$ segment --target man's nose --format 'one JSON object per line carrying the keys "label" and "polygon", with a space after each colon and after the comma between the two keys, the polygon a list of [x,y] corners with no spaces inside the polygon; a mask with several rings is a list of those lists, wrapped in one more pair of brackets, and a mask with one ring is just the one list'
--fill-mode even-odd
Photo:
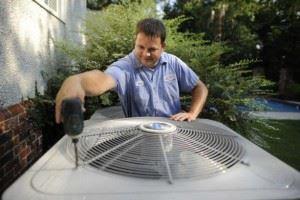
{"label": "man's nose", "polygon": [[148,50],[144,50],[143,55],[147,57],[150,57],[151,55],[151,54]]}

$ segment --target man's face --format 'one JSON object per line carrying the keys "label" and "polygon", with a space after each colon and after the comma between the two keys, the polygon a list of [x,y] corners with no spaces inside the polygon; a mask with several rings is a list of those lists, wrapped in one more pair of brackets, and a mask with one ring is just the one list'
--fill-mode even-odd
{"label": "man's face", "polygon": [[160,37],[151,37],[147,36],[143,33],[138,33],[136,37],[135,43],[135,47],[134,51],[137,58],[140,62],[143,65],[150,68],[156,67],[155,66],[160,58],[165,46],[165,44],[162,44],[161,41]]}

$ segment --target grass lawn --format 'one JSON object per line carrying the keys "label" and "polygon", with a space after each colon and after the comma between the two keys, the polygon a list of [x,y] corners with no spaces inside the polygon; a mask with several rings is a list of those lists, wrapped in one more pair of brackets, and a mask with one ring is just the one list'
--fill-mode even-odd
{"label": "grass lawn", "polygon": [[258,145],[270,153],[286,163],[299,171],[300,171],[300,152],[299,154],[300,148],[300,120],[270,120],[270,123],[275,129],[266,128],[258,125],[255,126],[259,131],[256,133],[248,134],[246,137],[254,143]]}

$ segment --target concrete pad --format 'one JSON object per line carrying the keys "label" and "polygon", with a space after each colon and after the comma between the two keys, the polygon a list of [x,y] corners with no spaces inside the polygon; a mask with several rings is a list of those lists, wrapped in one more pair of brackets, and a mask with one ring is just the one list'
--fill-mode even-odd
{"label": "concrete pad", "polygon": [[300,112],[256,112],[252,111],[254,112],[250,112],[250,116],[259,117],[267,119],[271,119],[284,120],[300,120]]}

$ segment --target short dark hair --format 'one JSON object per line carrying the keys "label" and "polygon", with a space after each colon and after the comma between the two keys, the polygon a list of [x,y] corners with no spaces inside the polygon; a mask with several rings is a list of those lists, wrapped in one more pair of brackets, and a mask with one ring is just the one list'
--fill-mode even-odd
{"label": "short dark hair", "polygon": [[162,43],[164,43],[166,38],[166,32],[165,27],[162,21],[159,20],[154,18],[146,18],[142,20],[141,20],[137,23],[136,30],[136,35],[141,32],[145,34],[146,36],[155,37],[160,37]]}

